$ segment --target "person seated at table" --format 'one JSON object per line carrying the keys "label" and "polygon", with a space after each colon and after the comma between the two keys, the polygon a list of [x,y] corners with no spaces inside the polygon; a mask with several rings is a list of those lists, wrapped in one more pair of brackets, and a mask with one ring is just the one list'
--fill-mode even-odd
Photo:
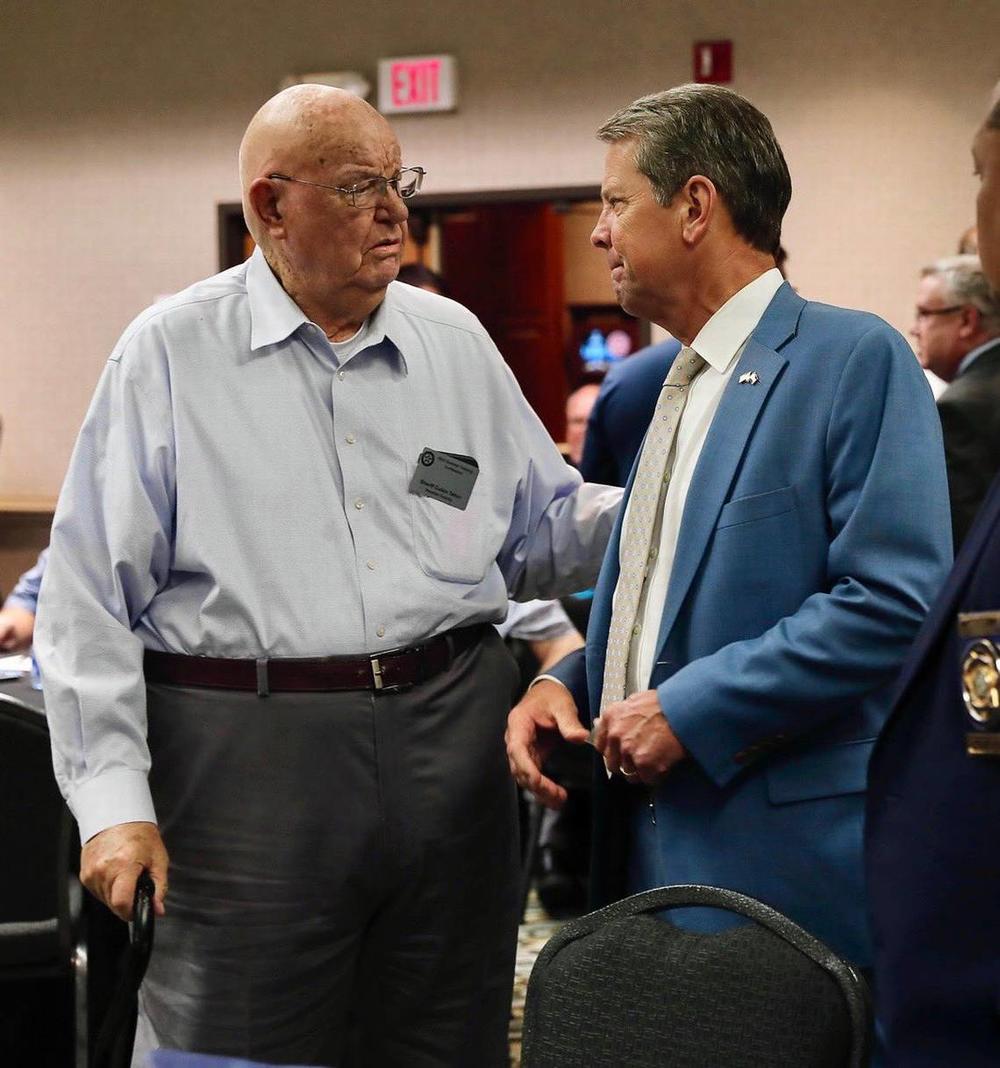
{"label": "person seated at table", "polygon": [[32,643],[38,595],[44,571],[48,551],[46,547],[40,554],[34,566],[19,577],[17,584],[0,609],[0,650],[7,652],[17,652],[29,649]]}

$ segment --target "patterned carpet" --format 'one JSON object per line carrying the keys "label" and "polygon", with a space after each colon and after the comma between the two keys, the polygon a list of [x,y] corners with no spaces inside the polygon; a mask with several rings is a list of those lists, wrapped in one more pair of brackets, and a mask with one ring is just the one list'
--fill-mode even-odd
{"label": "patterned carpet", "polygon": [[519,1068],[520,1062],[524,1002],[527,983],[534,962],[540,950],[552,935],[557,931],[564,921],[551,919],[540,905],[536,893],[532,890],[525,913],[524,921],[519,928],[512,1010],[509,1034],[510,1068]]}

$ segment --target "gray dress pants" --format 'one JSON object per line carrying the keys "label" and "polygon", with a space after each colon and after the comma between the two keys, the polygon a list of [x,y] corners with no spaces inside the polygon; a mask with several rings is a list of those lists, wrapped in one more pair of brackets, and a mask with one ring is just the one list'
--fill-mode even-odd
{"label": "gray dress pants", "polygon": [[134,1065],[156,1046],[234,1056],[278,1064],[479,1068],[504,1066],[518,919],[516,794],[506,764],[502,735],[517,675],[513,662],[491,628],[480,645],[460,655],[447,672],[401,693],[255,694],[159,685],[148,686],[152,792],[171,863],[166,917],[158,922],[153,958],[142,989]]}

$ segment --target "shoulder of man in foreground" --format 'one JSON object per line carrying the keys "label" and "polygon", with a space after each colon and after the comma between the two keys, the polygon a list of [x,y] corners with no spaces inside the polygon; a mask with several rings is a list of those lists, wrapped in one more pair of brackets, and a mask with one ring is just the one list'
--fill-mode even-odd
{"label": "shoulder of man in foreground", "polygon": [[413,322],[422,322],[447,329],[461,331],[483,338],[489,338],[488,332],[473,312],[455,300],[400,281],[393,281],[388,288],[387,293],[395,311]]}
{"label": "shoulder of man in foreground", "polygon": [[203,317],[206,307],[226,298],[245,297],[247,292],[246,279],[247,263],[243,263],[214,275],[197,281],[174,294],[167,296],[144,309],[126,326],[112,352],[110,359],[120,361],[135,339],[149,329],[197,322]]}

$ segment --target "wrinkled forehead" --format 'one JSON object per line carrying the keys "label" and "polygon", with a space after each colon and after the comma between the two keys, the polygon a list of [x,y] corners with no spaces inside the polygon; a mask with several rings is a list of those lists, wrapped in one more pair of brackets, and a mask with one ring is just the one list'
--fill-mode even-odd
{"label": "wrinkled forehead", "polygon": [[339,170],[372,169],[381,173],[388,169],[398,168],[400,161],[399,143],[387,122],[378,113],[346,112],[342,111],[330,114],[316,114],[303,118],[297,134],[295,151],[301,165],[319,169],[328,174],[333,174]]}

